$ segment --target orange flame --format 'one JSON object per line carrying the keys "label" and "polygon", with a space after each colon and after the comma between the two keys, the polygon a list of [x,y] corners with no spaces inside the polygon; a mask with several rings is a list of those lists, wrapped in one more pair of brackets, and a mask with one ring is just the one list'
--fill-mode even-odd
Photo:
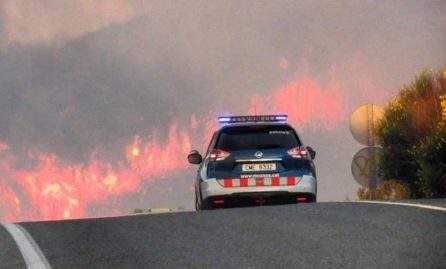
{"label": "orange flame", "polygon": [[[54,154],[31,152],[26,161],[34,161],[35,165],[30,168],[17,168],[20,163],[12,148],[6,143],[0,142],[0,220],[14,221],[25,220],[45,220],[90,217],[96,214],[88,212],[89,206],[99,203],[107,203],[111,198],[134,193],[146,193],[142,187],[144,183],[151,183],[166,177],[170,172],[188,168],[186,157],[192,147],[191,133],[201,134],[195,143],[205,149],[218,125],[215,119],[198,119],[192,114],[187,127],[180,128],[179,124],[175,122],[170,126],[168,133],[163,135],[154,129],[148,136],[136,136],[123,150],[125,157],[119,162],[114,164],[97,158],[97,154],[93,154],[88,163],[74,163],[63,161]],[[251,103],[256,104],[258,113],[287,113],[291,123],[299,127],[306,126],[313,128],[335,128],[346,116],[346,106],[337,85],[333,82],[323,86],[306,76],[290,82],[267,95],[253,97]]]}
{"label": "orange flame", "polygon": [[[336,127],[338,123],[346,119],[347,113],[347,105],[342,96],[341,92],[336,83],[331,82],[327,85],[321,85],[307,76],[303,76],[302,78],[294,80],[287,84],[281,87],[270,95],[262,96],[254,96],[251,100],[252,107],[256,106],[257,113],[283,113],[289,115],[289,122],[294,125],[300,127],[305,126],[314,129],[324,128],[327,129],[332,129]],[[250,114],[254,113],[252,108]]]}
{"label": "orange flame", "polygon": [[[29,155],[38,163],[30,170],[13,170],[16,158],[11,155],[1,158],[0,175],[9,177],[16,183],[23,194],[22,196],[27,202],[27,206],[22,207],[19,196],[5,178],[0,178],[0,219],[10,220],[43,220],[86,217],[88,206],[96,202],[103,201],[112,196],[117,196],[139,191],[142,180],[152,180],[156,177],[160,177],[173,170],[187,168],[187,162],[184,157],[190,150],[191,141],[188,133],[180,130],[175,122],[170,129],[166,145],[161,145],[157,140],[149,139],[144,142],[139,137],[135,138],[134,142],[126,147],[128,159],[115,165],[99,160],[93,155],[88,164],[73,164],[61,162],[55,154],[48,154],[38,153]],[[25,207],[27,212],[22,212]]]}

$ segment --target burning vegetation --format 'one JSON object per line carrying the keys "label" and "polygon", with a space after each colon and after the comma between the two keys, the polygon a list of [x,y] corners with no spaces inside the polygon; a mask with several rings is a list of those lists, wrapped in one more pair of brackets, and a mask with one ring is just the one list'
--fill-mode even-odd
{"label": "burning vegetation", "polygon": [[[198,148],[204,148],[213,132],[217,127],[214,117],[201,118],[192,115],[189,120],[190,124],[182,125],[176,121],[170,124],[167,134],[162,134],[154,128],[147,137],[138,135],[122,149],[122,158],[115,163],[98,158],[98,153],[93,153],[88,162],[75,163],[62,159],[54,153],[38,152],[30,148],[26,157],[22,159],[14,152],[14,148],[4,142],[0,142],[0,219],[9,221],[32,220],[48,220],[102,216],[100,212],[92,214],[87,208],[98,203],[107,204],[110,198],[128,195],[144,195],[144,188],[150,188],[151,183],[164,178],[174,171],[188,169],[186,157],[193,145]],[[290,123],[301,128],[331,129],[346,118],[346,105],[337,86],[333,83],[322,85],[308,76],[303,76],[280,87],[267,96],[253,97],[251,102],[258,105],[257,113],[288,113]],[[120,214],[119,208],[115,208],[116,214]],[[33,163],[24,167],[22,163]],[[212,116],[217,112],[210,112]]]}

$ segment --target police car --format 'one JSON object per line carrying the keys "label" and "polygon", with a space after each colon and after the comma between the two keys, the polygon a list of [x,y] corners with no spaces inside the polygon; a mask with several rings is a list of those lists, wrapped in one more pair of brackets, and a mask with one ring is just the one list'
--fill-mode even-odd
{"label": "police car", "polygon": [[286,123],[287,115],[258,115],[256,116],[239,116],[219,117],[218,120],[222,127],[214,133],[204,158],[198,151],[194,150],[188,155],[189,163],[199,165],[195,187],[196,205],[197,210],[244,206],[312,202],[316,202],[317,186],[316,173],[313,161],[317,153],[310,147],[305,147],[294,129]]}

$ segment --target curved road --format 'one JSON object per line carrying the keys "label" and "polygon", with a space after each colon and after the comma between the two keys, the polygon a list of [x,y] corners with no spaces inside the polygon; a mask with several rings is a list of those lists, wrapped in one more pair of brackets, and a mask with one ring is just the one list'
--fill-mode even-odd
{"label": "curved road", "polygon": [[[446,212],[435,210],[394,205],[359,203],[318,203],[293,205],[232,209],[196,213],[192,212],[152,215],[142,215],[112,218],[30,223],[19,224],[31,235],[52,268],[446,268]],[[19,268],[26,267],[24,260],[15,242],[5,228],[0,225],[0,268]]]}

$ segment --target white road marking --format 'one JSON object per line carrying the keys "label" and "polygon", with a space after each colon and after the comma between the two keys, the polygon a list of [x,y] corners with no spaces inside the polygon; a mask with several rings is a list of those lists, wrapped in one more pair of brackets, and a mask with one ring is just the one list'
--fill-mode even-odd
{"label": "white road marking", "polygon": [[427,209],[442,211],[446,211],[446,208],[444,207],[435,206],[420,204],[412,203],[396,202],[378,201],[357,201],[355,202],[364,203],[385,204],[392,205],[396,205],[405,206],[422,208]]}
{"label": "white road marking", "polygon": [[25,261],[27,268],[32,269],[50,269],[51,267],[48,262],[44,255],[36,243],[31,236],[23,227],[18,224],[6,223],[0,223],[11,235],[15,241]]}

